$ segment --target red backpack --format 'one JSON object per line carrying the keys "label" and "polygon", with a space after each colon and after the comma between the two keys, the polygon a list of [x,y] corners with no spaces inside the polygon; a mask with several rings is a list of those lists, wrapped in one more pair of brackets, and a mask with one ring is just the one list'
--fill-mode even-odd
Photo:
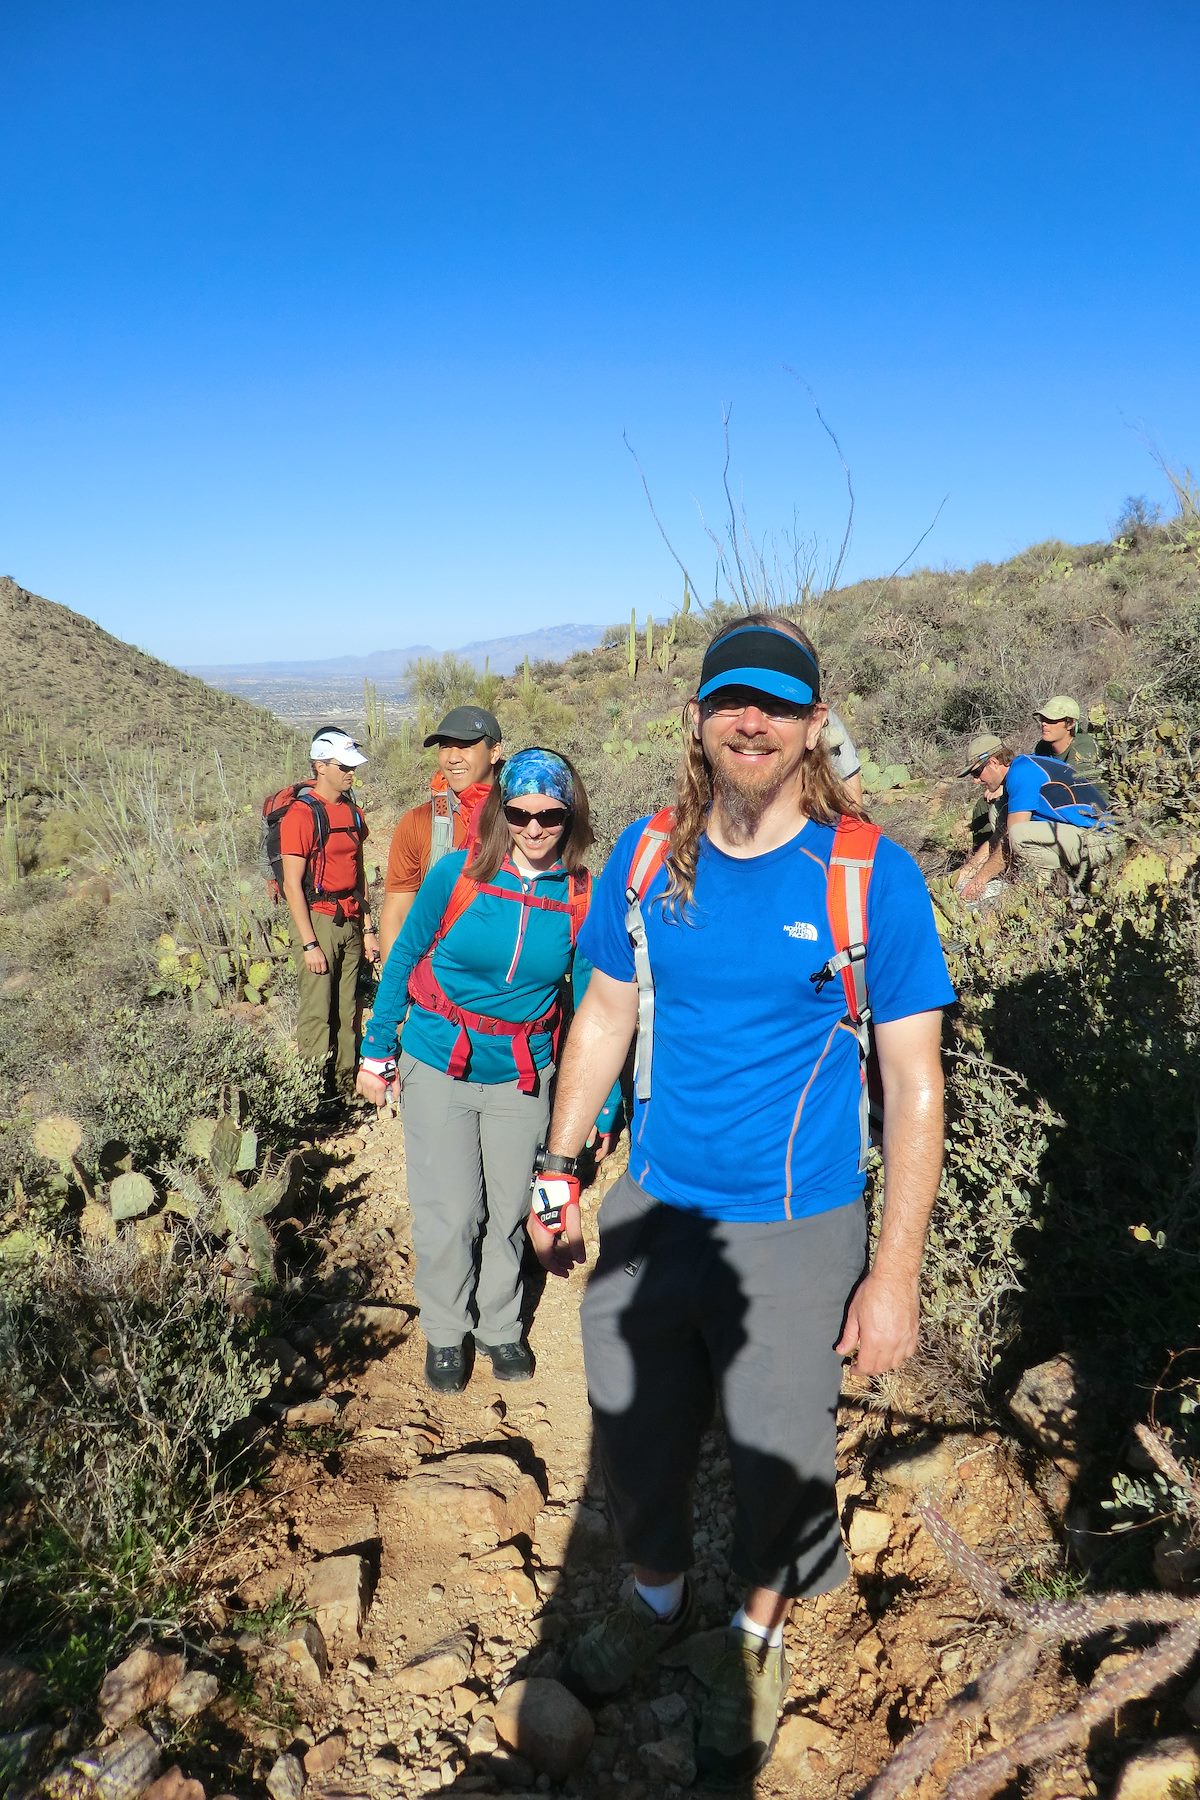
{"label": "red backpack", "polygon": [[528,908],[569,914],[570,943],[573,950],[590,903],[592,878],[587,870],[571,873],[568,878],[569,896],[565,902],[474,880],[463,870],[455,882],[433,941],[410,975],[409,996],[416,1004],[449,1020],[459,1029],[446,1072],[454,1078],[463,1078],[469,1063],[471,1030],[484,1035],[509,1037],[521,1092],[533,1093],[538,1078],[530,1047],[532,1035],[553,1033],[554,1055],[557,1060],[564,1010],[558,997],[547,1013],[532,1021],[507,1021],[462,1008],[446,994],[432,968],[432,953],[480,894],[494,895]]}
{"label": "red backpack", "polygon": [[[838,821],[827,875],[826,906],[836,954],[811,977],[818,990],[840,974],[846,995],[846,1023],[853,1031],[859,1048],[861,1083],[860,1114],[860,1164],[865,1167],[868,1143],[878,1140],[882,1127],[882,1089],[870,1033],[871,1014],[868,1000],[865,965],[868,925],[867,896],[881,829],[868,821],[844,814]],[[650,1098],[653,1043],[654,983],[641,903],[667,858],[675,816],[673,807],[665,807],[648,820],[635,846],[626,884],[626,926],[633,946],[638,995],[638,1017],[634,1078],[636,1098],[643,1101]]]}
{"label": "red backpack", "polygon": [[267,890],[272,903],[279,903],[283,894],[283,876],[280,828],[283,818],[295,802],[306,804],[314,819],[315,842],[306,866],[304,878],[304,895],[309,904],[314,898],[344,899],[356,892],[357,888],[335,891],[325,889],[322,883],[325,847],[332,829],[355,835],[360,845],[365,835],[365,822],[361,811],[353,801],[348,801],[355,820],[352,827],[330,827],[328,809],[315,792],[310,779],[289,785],[266,797],[262,805],[261,848],[267,871]]}

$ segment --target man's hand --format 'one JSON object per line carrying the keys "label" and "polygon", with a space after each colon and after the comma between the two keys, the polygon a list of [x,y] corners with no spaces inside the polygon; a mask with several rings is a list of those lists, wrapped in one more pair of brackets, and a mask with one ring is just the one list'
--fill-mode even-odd
{"label": "man's hand", "polygon": [[[572,1268],[585,1260],[579,1201],[579,1184],[572,1176],[535,1175],[533,1182],[533,1203],[527,1226],[529,1238],[540,1263],[549,1273],[564,1277],[569,1276]],[[544,1216],[548,1224],[541,1223]]]}
{"label": "man's hand", "polygon": [[855,1356],[856,1371],[865,1375],[883,1374],[899,1367],[917,1348],[920,1310],[918,1287],[915,1280],[891,1281],[873,1272],[863,1278],[851,1297],[842,1336],[834,1348],[840,1356]]}
{"label": "man's hand", "polygon": [[567,1278],[574,1267],[583,1263],[586,1257],[578,1208],[573,1208],[568,1212],[562,1232],[552,1234],[545,1229],[532,1213],[527,1223],[527,1232],[540,1264],[550,1274]]}
{"label": "man's hand", "polygon": [[365,930],[363,934],[363,943],[364,953],[368,962],[378,967],[381,963],[381,951],[378,933],[373,930]]}
{"label": "man's hand", "polygon": [[328,973],[328,964],[324,953],[318,944],[303,951],[305,966],[309,973],[320,976]]}

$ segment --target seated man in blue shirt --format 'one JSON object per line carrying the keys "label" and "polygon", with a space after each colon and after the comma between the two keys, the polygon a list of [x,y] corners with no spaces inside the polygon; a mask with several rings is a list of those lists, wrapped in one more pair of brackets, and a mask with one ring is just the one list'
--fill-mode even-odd
{"label": "seated man in blue shirt", "polygon": [[1005,810],[1002,823],[965,864],[956,886],[967,901],[979,899],[991,878],[1003,873],[1008,856],[1032,869],[1040,885],[1048,885],[1055,874],[1063,874],[1073,895],[1081,893],[1096,869],[1112,857],[1117,841],[1102,791],[1064,761],[1049,756],[1017,755],[1003,745],[979,755],[960,773],[973,779],[988,794],[1004,790]]}

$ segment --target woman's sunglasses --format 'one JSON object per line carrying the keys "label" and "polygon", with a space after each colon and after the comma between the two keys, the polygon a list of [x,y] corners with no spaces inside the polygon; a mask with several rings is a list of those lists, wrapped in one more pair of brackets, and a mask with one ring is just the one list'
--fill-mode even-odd
{"label": "woman's sunglasses", "polygon": [[545,830],[552,830],[562,827],[570,816],[570,809],[560,806],[549,807],[539,812],[532,812],[514,803],[504,803],[503,812],[507,822],[517,828],[525,828],[535,821]]}

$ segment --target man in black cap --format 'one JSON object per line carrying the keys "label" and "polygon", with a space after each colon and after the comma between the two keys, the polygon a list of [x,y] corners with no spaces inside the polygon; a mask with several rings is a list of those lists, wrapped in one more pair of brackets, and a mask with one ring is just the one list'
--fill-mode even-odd
{"label": "man in black cap", "polygon": [[427,748],[436,746],[438,767],[430,783],[429,798],[404,813],[395,828],[389,852],[380,920],[381,953],[385,961],[410,909],[418,888],[431,866],[451,850],[466,846],[476,814],[490,791],[502,755],[501,728],[493,713],[473,703],[454,707],[424,741]]}
{"label": "man in black cap", "polygon": [[[688,713],[678,805],[626,830],[598,881],[578,945],[594,969],[564,1049],[547,1146],[538,1154],[529,1235],[544,1267],[562,1276],[583,1259],[577,1163],[601,1095],[637,1039],[629,1172],[606,1194],[599,1217],[600,1255],[581,1306],[589,1398],[614,1526],[635,1574],[631,1593],[568,1648],[559,1677],[588,1703],[605,1703],[663,1655],[687,1662],[708,1688],[698,1719],[697,1766],[706,1783],[745,1780],[767,1759],[789,1682],[782,1632],[794,1598],[824,1594],[847,1576],[834,1488],[835,1419],[843,1355],[869,1375],[899,1367],[918,1342],[918,1269],[942,1159],[941,1009],[953,999],[924,881],[911,857],[864,819],[830,765],[817,659],[805,635],[785,617],[752,614],[710,642]],[[715,1399],[719,1396],[735,1489],[734,1560],[747,1588],[732,1622],[700,1637],[692,1582],[693,1483]],[[865,1273],[866,1077],[868,1017],[885,1098],[883,1212],[873,1266]]]}

